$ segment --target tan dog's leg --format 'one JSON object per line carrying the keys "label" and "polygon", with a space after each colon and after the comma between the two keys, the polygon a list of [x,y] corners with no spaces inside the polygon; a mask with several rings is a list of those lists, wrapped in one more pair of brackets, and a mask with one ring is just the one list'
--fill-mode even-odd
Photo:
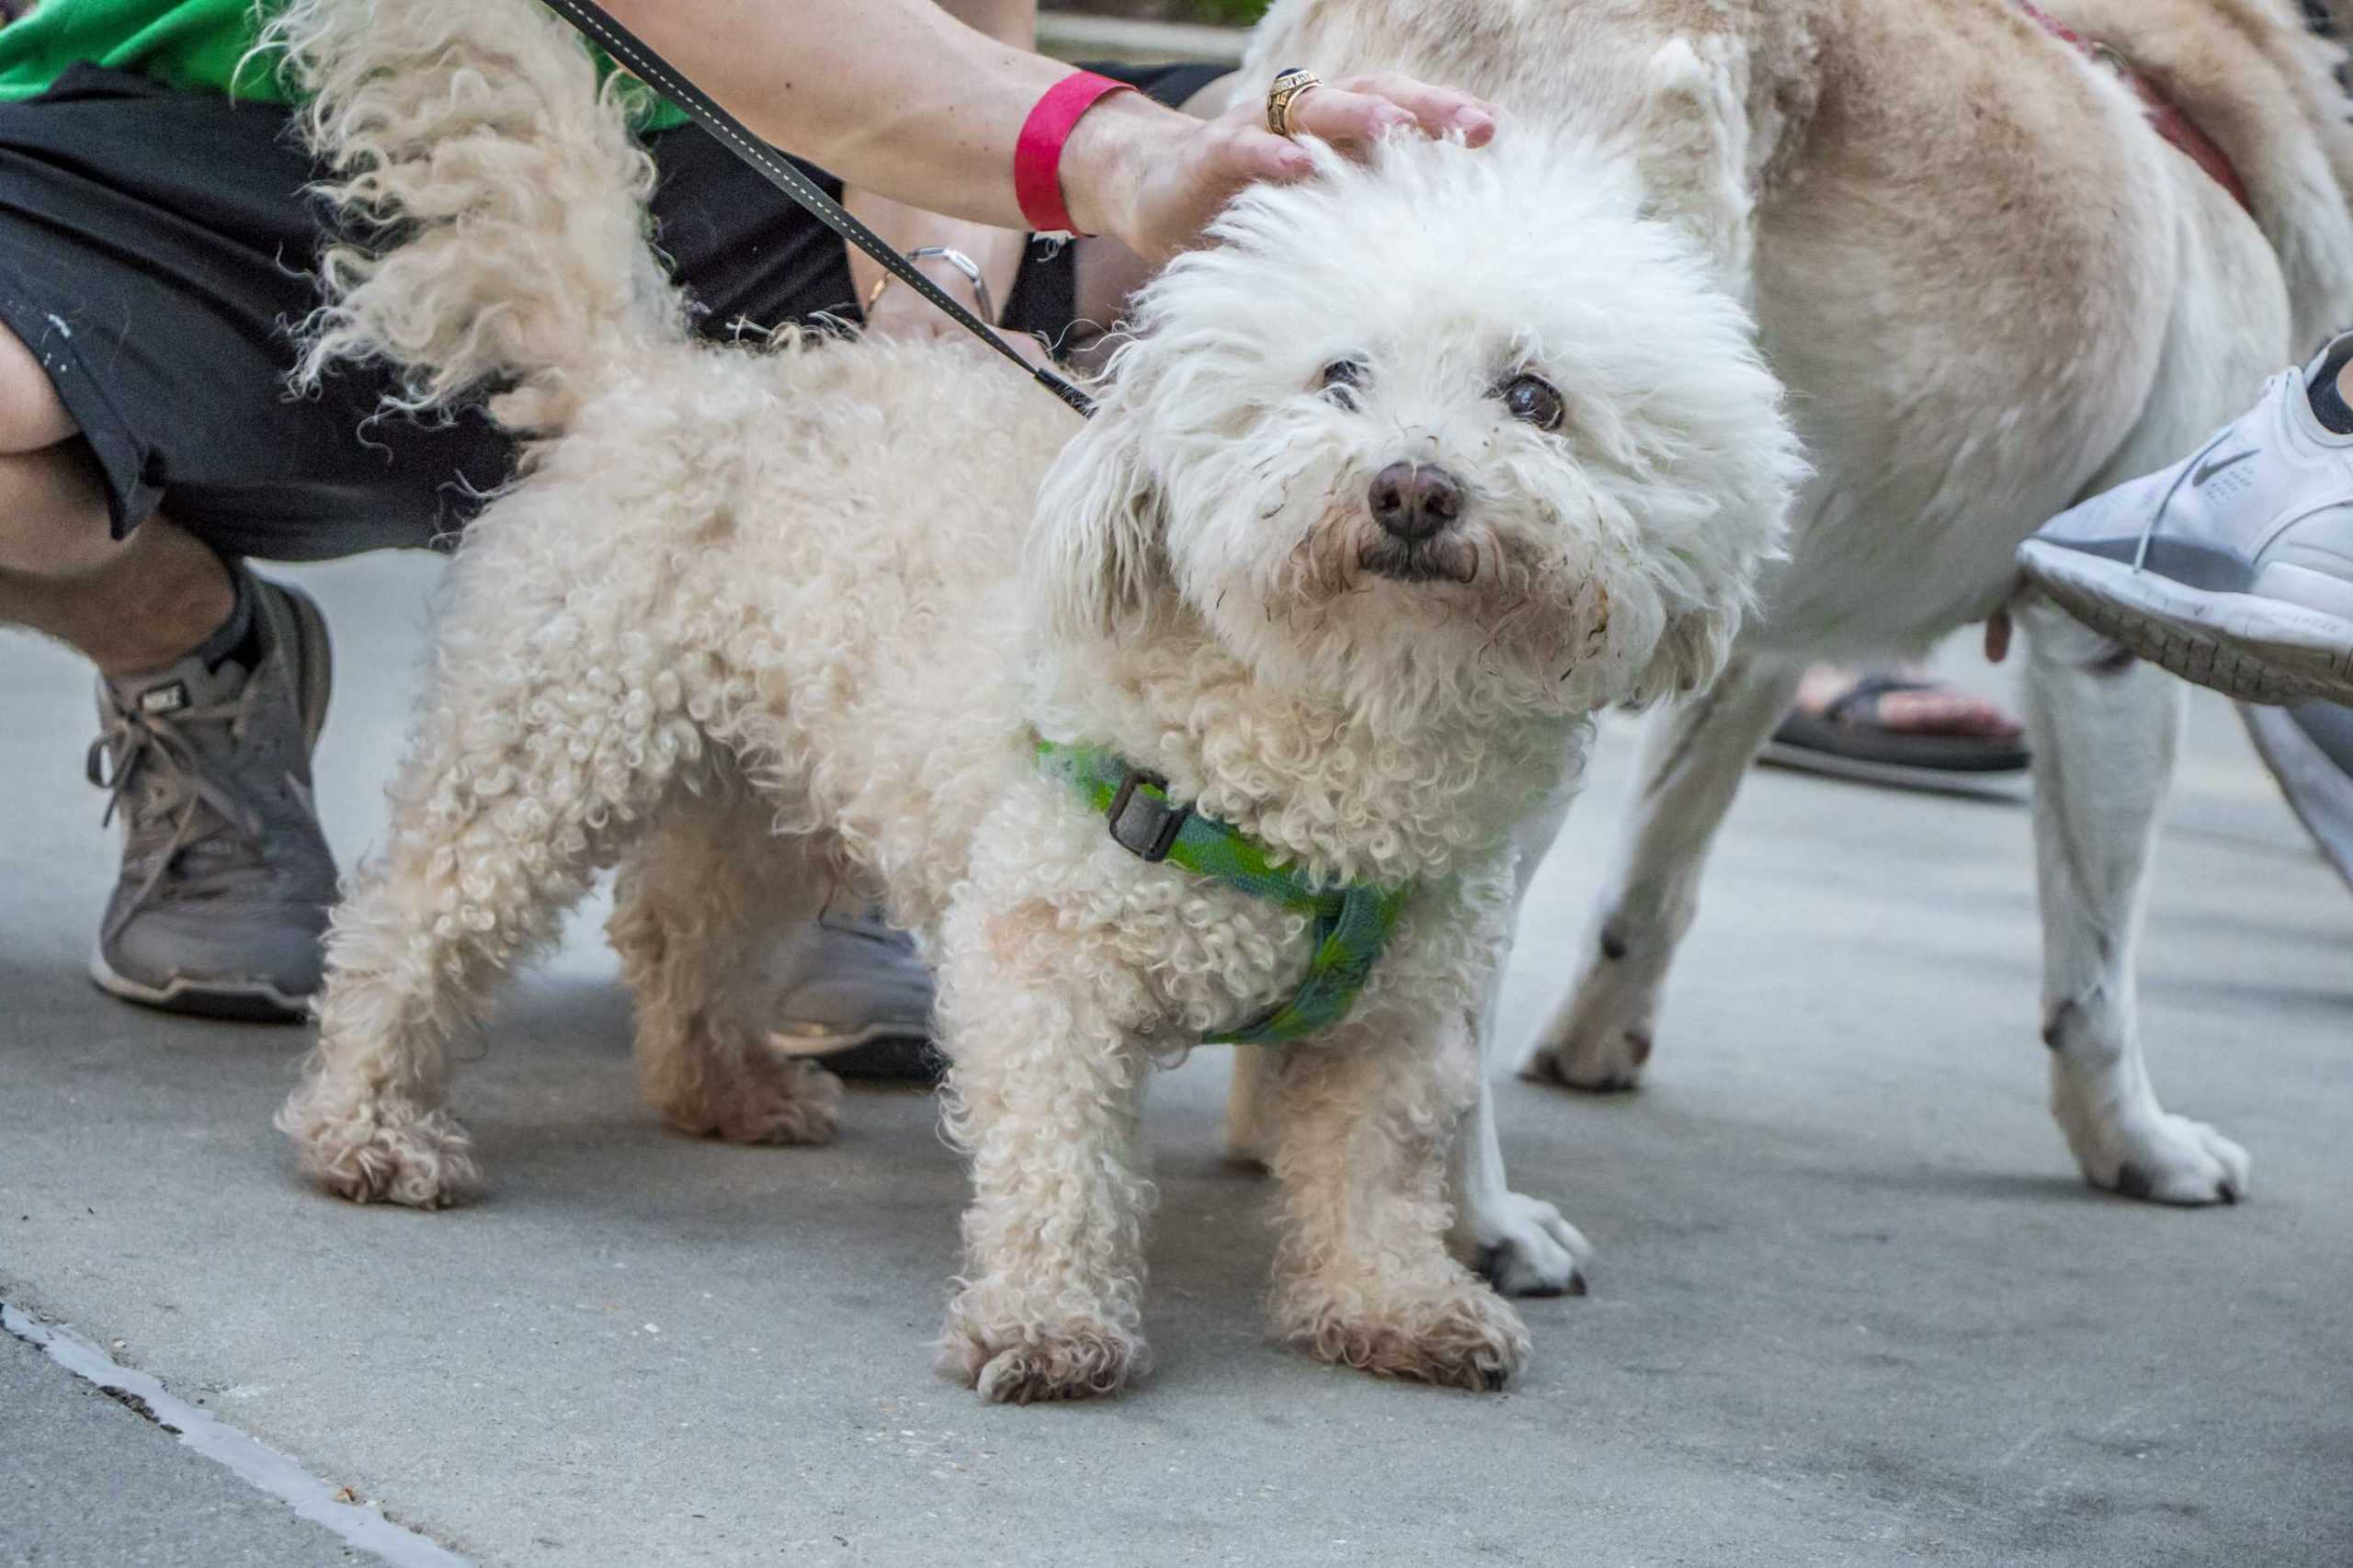
{"label": "tan dog's leg", "polygon": [[1520,1064],[1521,1074],[1597,1091],[1632,1088],[1651,1051],[1660,994],[1676,949],[1696,912],[1698,886],[1708,850],[1759,745],[1786,710],[1802,670],[1793,663],[1748,657],[1735,661],[1715,685],[1654,719],[1643,735],[1636,802],[1620,840],[1620,858],[1598,906],[1577,978]]}
{"label": "tan dog's leg", "polygon": [[952,921],[941,980],[941,1043],[952,1064],[946,1087],[948,1130],[972,1161],[973,1198],[963,1218],[964,1273],[948,1315],[940,1364],[995,1403],[1108,1396],[1147,1369],[1149,1353],[1141,1333],[1143,1225],[1155,1199],[1139,1138],[1140,1104],[1148,1059],[1119,1019],[1116,976],[1042,975],[1017,957],[1020,936],[960,937]]}
{"label": "tan dog's leg", "polygon": [[1526,1331],[1511,1307],[1449,1254],[1446,1244],[1453,1218],[1446,1189],[1451,1147],[1477,1091],[1476,1043],[1466,1027],[1440,1041],[1374,1041],[1344,1027],[1329,1046],[1292,1051],[1279,1077],[1273,1165],[1283,1190],[1283,1222],[1270,1309],[1277,1335],[1315,1358],[1386,1376],[1476,1390],[1498,1389],[1529,1352]]}
{"label": "tan dog's leg", "polygon": [[781,944],[813,939],[831,879],[815,838],[775,834],[773,804],[732,777],[700,795],[677,801],[660,826],[629,858],[608,931],[637,1001],[637,1061],[645,1098],[676,1131],[741,1142],[818,1143],[834,1136],[840,1081],[814,1063],[780,1053],[770,1042]]}

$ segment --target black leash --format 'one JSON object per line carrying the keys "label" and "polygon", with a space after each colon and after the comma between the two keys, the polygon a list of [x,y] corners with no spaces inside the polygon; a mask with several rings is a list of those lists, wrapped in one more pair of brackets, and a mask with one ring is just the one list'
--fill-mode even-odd
{"label": "black leash", "polygon": [[862,250],[892,275],[1001,354],[1082,416],[1092,415],[1096,405],[1088,394],[1050,368],[1029,364],[995,332],[914,267],[911,261],[847,210],[780,153],[690,82],[592,0],[542,0],[551,9],[663,97],[825,226]]}

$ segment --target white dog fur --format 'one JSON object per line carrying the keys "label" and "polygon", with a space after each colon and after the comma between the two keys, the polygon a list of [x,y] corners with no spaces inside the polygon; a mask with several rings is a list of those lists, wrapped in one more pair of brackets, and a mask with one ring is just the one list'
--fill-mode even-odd
{"label": "white dog fur", "polygon": [[[1142,1222],[1154,1199],[1137,1130],[1145,1070],[1294,990],[1309,953],[1302,918],[1131,855],[1031,756],[1034,736],[1106,744],[1321,880],[1413,881],[1418,891],[1352,1016],[1282,1063],[1269,1119],[1282,1218],[1272,1312],[1278,1335],[1325,1359],[1451,1385],[1495,1387],[1527,1351],[1513,1311],[1447,1252],[1446,1160],[1477,1086],[1475,1021],[1508,932],[1516,824],[1578,776],[1595,708],[1699,687],[1716,675],[1802,468],[1745,312],[1672,226],[1637,218],[1629,160],[1600,136],[1507,136],[1491,152],[1414,142],[1362,171],[1326,155],[1313,183],[1246,195],[1145,293],[1088,426],[971,347],[786,342],[770,353],[696,344],[641,234],[647,169],[568,32],[528,0],[301,0],[281,25],[348,212],[396,222],[388,253],[341,252],[312,363],[373,354],[404,366],[419,404],[496,381],[495,415],[535,437],[523,475],[470,528],[454,565],[390,835],[335,917],[318,1046],[280,1119],[310,1176],[344,1197],[438,1207],[476,1190],[475,1152],[448,1104],[450,1040],[607,863],[623,868],[612,934],[635,992],[644,1087],[674,1126],[743,1141],[819,1142],[834,1128],[835,1085],[768,1050],[762,952],[847,883],[879,891],[938,967],[950,1132],[971,1156],[974,1189],[942,1363],[995,1400],[1102,1394],[1142,1369]],[[1450,470],[1467,496],[1461,520],[1409,559],[1370,521],[1368,483],[1399,460]],[[1527,373],[1557,386],[1568,411],[1557,431],[1513,419],[1496,392]]]}
{"label": "white dog fur", "polygon": [[[2013,591],[2012,549],[2025,533],[2076,499],[2173,460],[2251,400],[2263,376],[2353,317],[2352,137],[2331,72],[2337,51],[2306,34],[2287,0],[2043,0],[2046,8],[2156,80],[2229,153],[2252,193],[2253,218],[2148,124],[2139,100],[2103,65],[2060,43],[2007,0],[1279,0],[1254,40],[1237,93],[1255,97],[1278,66],[1410,73],[1491,96],[1526,125],[1631,130],[1648,210],[1682,225],[1716,257],[1726,290],[1750,301],[1816,469],[1724,680],[1652,724],[1641,762],[1642,791],[1571,993],[1523,1057],[1525,1074],[1596,1090],[1631,1086],[1649,1053],[1668,962],[1694,914],[1700,865],[1739,780],[1811,658],[1904,655],[2000,608]],[[2091,1184],[2174,1204],[2232,1201],[2247,1188],[2246,1154],[2212,1128],[2161,1108],[2142,1060],[2132,996],[2144,874],[2176,741],[2178,688],[2038,602],[2016,607],[2030,638],[2029,695],[2045,945],[2043,1007],[2054,1113]],[[1508,1193],[1483,1104],[1467,1216],[1522,1285],[1559,1284],[1574,1267],[1541,1206]]]}

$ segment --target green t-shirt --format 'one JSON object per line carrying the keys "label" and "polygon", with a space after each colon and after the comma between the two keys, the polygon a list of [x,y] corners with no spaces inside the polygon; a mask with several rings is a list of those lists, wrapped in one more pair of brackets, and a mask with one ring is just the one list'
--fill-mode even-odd
{"label": "green t-shirt", "polygon": [[[260,10],[269,0],[42,0],[29,16],[0,28],[0,102],[24,99],[45,92],[68,67],[85,62],[142,74],[177,90],[231,95],[244,99],[276,103],[290,101],[269,56],[251,54],[258,37]],[[650,106],[638,117],[641,129],[657,130],[685,123],[685,115],[647,90]]]}

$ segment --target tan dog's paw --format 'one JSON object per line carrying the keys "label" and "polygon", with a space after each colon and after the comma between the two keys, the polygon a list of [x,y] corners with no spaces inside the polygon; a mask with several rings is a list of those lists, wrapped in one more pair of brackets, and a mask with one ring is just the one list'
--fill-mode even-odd
{"label": "tan dog's paw", "polygon": [[764,1051],[744,1058],[723,1079],[715,1073],[684,1103],[662,1107],[665,1122],[676,1131],[741,1143],[792,1145],[829,1143],[835,1136],[842,1089],[840,1078],[808,1061],[783,1057]]}
{"label": "tan dog's paw", "polygon": [[1510,1306],[1484,1286],[1469,1285],[1441,1298],[1384,1303],[1367,1292],[1353,1292],[1351,1301],[1328,1306],[1287,1337],[1314,1358],[1367,1371],[1378,1376],[1482,1392],[1497,1391],[1525,1362],[1532,1347],[1522,1323]]}
{"label": "tan dog's paw", "polygon": [[482,1185],[480,1168],[471,1153],[471,1136],[446,1109],[426,1109],[398,1099],[337,1103],[305,1089],[292,1096],[275,1119],[275,1125],[296,1144],[303,1174],[329,1192],[359,1203],[385,1201],[428,1210],[463,1202],[479,1194]]}
{"label": "tan dog's paw", "polygon": [[959,1377],[987,1402],[1023,1404],[1045,1401],[1098,1398],[1115,1394],[1148,1368],[1148,1351],[1142,1338],[1104,1320],[1074,1320],[1048,1325],[983,1326],[951,1312],[941,1357],[942,1369]]}

